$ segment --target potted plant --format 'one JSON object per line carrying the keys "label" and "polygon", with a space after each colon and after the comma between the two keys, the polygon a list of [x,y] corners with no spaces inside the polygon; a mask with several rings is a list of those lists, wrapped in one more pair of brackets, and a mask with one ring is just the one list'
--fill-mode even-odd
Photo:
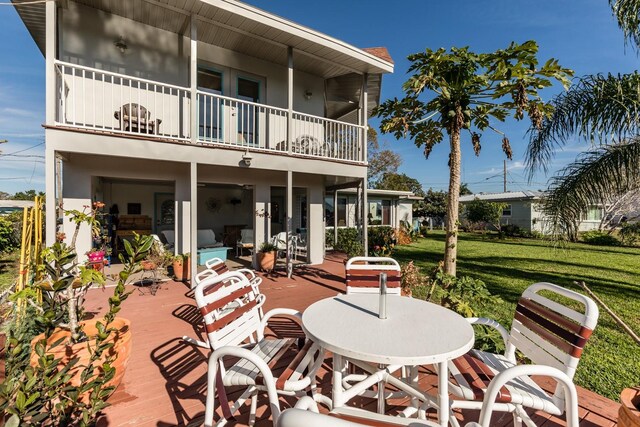
{"label": "potted plant", "polygon": [[154,240],[149,236],[135,236],[132,242],[125,242],[125,253],[119,257],[124,266],[108,303],[108,311],[104,316],[89,320],[84,318],[83,302],[87,290],[94,285],[104,285],[106,278],[103,273],[79,263],[76,248],[76,241],[81,225],[88,225],[94,230],[99,226],[98,211],[100,204],[96,203],[90,211],[64,211],[76,227],[70,245],[60,240],[42,251],[43,264],[36,267],[36,276],[41,278],[13,296],[15,326],[8,329],[7,346],[7,377],[0,387],[0,410],[10,425],[93,425],[100,411],[107,406],[106,400],[121,381],[131,350],[131,334],[129,320],[116,317],[123,302],[130,294],[125,287],[131,275],[141,270],[140,263],[146,256]]}
{"label": "potted plant", "polygon": [[269,272],[274,269],[277,256],[277,247],[269,242],[263,242],[258,251],[257,256],[257,261],[259,265],[261,270]]}
{"label": "potted plant", "polygon": [[618,414],[618,426],[623,427],[640,427],[640,387],[625,388],[621,394],[621,405]]}
{"label": "potted plant", "polygon": [[173,270],[176,280],[184,282],[190,280],[190,268],[191,270],[190,261],[190,253],[186,253],[184,254],[180,254],[174,257],[172,264]]}

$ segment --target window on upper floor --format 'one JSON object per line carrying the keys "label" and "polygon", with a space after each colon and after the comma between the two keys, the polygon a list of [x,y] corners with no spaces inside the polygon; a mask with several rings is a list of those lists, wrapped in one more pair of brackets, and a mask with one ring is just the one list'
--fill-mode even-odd
{"label": "window on upper floor", "polygon": [[[199,137],[209,139],[222,139],[222,109],[220,104],[217,99],[207,96],[200,96],[198,109],[199,119]],[[222,85],[223,77],[222,73],[217,71],[198,66],[197,79],[198,90],[205,92],[219,95],[223,94],[223,89]]]}

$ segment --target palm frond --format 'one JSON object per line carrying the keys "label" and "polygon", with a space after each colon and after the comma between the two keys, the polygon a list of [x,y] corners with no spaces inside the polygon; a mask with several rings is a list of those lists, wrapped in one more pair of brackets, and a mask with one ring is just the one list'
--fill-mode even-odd
{"label": "palm frond", "polygon": [[618,22],[618,26],[623,32],[625,38],[625,42],[630,42],[634,44],[636,48],[640,47],[640,1],[636,0],[608,0],[613,12],[613,13]]}
{"label": "palm frond", "polygon": [[636,73],[620,75],[593,75],[582,77],[566,92],[559,95],[553,100],[554,110],[551,116],[544,120],[539,130],[532,129],[526,156],[526,162],[530,178],[538,168],[548,172],[548,164],[556,148],[563,146],[571,136],[576,135],[592,142],[607,143],[607,138],[614,138],[618,140],[637,135],[640,128],[639,114],[640,108],[640,74]]}
{"label": "palm frond", "polygon": [[550,187],[542,202],[542,210],[547,217],[552,234],[561,234],[574,239],[580,217],[590,206],[600,204],[604,201],[632,190],[640,188],[640,137],[636,137],[622,143],[602,147],[584,154],[552,178]]}

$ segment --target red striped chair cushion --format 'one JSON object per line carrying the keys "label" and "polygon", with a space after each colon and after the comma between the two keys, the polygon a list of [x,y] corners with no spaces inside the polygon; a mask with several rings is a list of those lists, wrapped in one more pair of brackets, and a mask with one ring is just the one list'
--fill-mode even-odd
{"label": "red striped chair cushion", "polygon": [[383,272],[387,274],[387,286],[393,288],[401,286],[401,275],[399,271],[391,270],[378,270],[374,269],[368,270],[357,270],[351,269],[346,271],[346,282],[347,286],[356,287],[379,287],[380,275]]}

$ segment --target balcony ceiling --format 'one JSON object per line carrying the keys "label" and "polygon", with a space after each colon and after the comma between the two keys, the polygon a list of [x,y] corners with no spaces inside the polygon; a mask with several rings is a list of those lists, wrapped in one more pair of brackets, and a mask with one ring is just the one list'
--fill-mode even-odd
{"label": "balcony ceiling", "polygon": [[[282,65],[287,65],[287,46],[294,48],[294,68],[327,78],[353,73],[385,74],[393,71],[393,63],[384,59],[326,35],[251,6],[232,0],[139,0],[135,1],[113,0],[77,0],[78,3],[172,32],[189,36],[189,19],[192,14],[198,18],[198,40]],[[16,6],[19,14],[42,52],[45,46],[45,3]],[[29,0],[11,0],[15,5]],[[63,7],[70,0],[58,1]]]}

